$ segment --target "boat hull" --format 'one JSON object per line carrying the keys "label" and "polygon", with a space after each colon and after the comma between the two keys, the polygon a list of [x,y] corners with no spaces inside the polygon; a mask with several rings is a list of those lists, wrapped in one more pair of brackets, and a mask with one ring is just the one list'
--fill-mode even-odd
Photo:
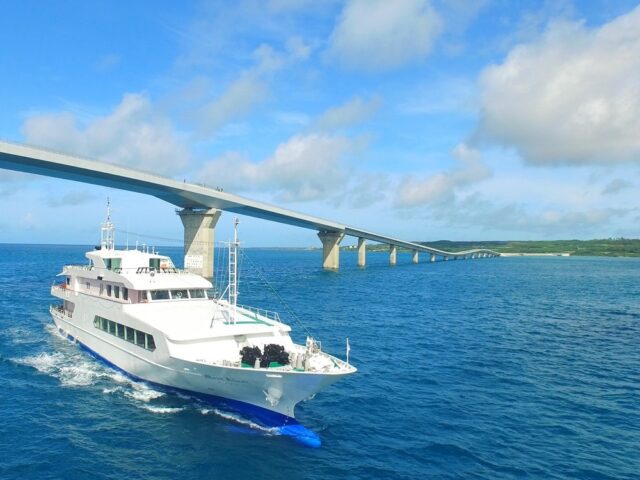
{"label": "boat hull", "polygon": [[199,364],[175,358],[167,357],[159,361],[146,352],[140,354],[124,349],[109,338],[102,338],[92,331],[84,329],[65,316],[53,311],[52,317],[60,333],[102,362],[136,380],[145,382],[157,388],[196,397],[223,410],[237,413],[246,418],[270,429],[273,433],[291,436],[307,446],[319,446],[320,440],[316,434],[300,425],[295,418],[294,411],[296,404],[338,380],[347,374],[329,374],[261,369],[250,369]]}

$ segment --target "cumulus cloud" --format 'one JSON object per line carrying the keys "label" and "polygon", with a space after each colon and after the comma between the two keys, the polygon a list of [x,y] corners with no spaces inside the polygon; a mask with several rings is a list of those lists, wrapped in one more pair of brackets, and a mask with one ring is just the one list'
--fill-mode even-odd
{"label": "cumulus cloud", "polygon": [[422,178],[418,178],[414,176],[405,176],[398,186],[394,201],[395,206],[401,208],[409,208],[439,202],[451,201],[454,197],[455,192],[462,187],[478,182],[490,176],[490,170],[483,162],[480,152],[469,147],[465,144],[460,144],[452,151],[453,155],[458,161],[460,165],[456,168],[446,172],[441,172]]}
{"label": "cumulus cloud", "polygon": [[[242,118],[269,98],[270,92],[268,84],[268,77],[278,71],[295,62],[306,60],[311,52],[311,47],[304,42],[300,37],[290,37],[286,42],[285,51],[279,51],[266,44],[261,45],[255,49],[252,55],[255,62],[252,67],[242,72],[221,94],[198,109],[193,116],[201,133],[205,135],[210,135],[228,123]],[[199,79],[198,85],[202,85],[202,79]]]}
{"label": "cumulus cloud", "polygon": [[186,166],[188,158],[187,150],[181,143],[168,118],[155,108],[147,97],[141,94],[126,94],[120,103],[106,116],[95,118],[81,125],[73,114],[67,112],[42,114],[29,117],[22,126],[23,134],[27,143],[73,153],[108,162],[164,174],[176,173]]}
{"label": "cumulus cloud", "polygon": [[382,101],[378,95],[366,100],[358,96],[339,106],[330,108],[323,113],[315,122],[315,127],[320,130],[334,130],[348,127],[366,120],[373,116],[380,108]]}
{"label": "cumulus cloud", "polygon": [[424,58],[431,52],[434,42],[442,30],[442,20],[428,0],[350,0],[345,6],[330,39],[328,58],[335,60],[348,69],[371,71],[387,71]]}
{"label": "cumulus cloud", "polygon": [[617,18],[597,29],[589,29],[582,23],[555,23],[536,41],[514,47],[503,63],[487,68],[480,77],[482,118],[478,133],[482,137],[516,149],[526,161],[535,164],[557,164],[609,163],[640,160],[640,54],[640,6],[627,14]]}
{"label": "cumulus cloud", "polygon": [[214,100],[203,106],[197,114],[197,120],[202,133],[209,134],[217,130],[222,126],[229,122],[237,119],[243,116],[249,112],[257,105],[263,102],[268,97],[268,88],[264,82],[254,75],[247,74],[241,77],[231,84],[224,93]]}
{"label": "cumulus cloud", "polygon": [[633,213],[634,209],[626,209],[606,207],[582,209],[565,208],[560,206],[541,206],[533,207],[518,203],[509,203],[500,205],[479,194],[473,194],[442,209],[435,210],[432,214],[450,225],[466,225],[494,231],[514,232],[538,237],[542,236],[555,237],[562,235],[570,234],[578,238],[583,238],[594,235],[606,236],[608,229],[614,220],[624,218]]}
{"label": "cumulus cloud", "polygon": [[280,201],[309,201],[327,198],[341,191],[349,180],[348,168],[344,158],[357,147],[353,141],[343,137],[317,134],[297,135],[277,147],[273,155],[262,161],[255,163],[236,153],[229,153],[205,165],[198,175],[198,179],[210,185],[217,185],[233,191],[257,191],[275,193]]}

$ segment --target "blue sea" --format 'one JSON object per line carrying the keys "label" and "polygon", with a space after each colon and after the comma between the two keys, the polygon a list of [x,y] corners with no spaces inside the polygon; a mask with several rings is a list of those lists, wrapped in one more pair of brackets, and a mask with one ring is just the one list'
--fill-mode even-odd
{"label": "blue sea", "polygon": [[[409,255],[400,254],[398,266],[389,267],[387,254],[369,254],[366,269],[357,268],[355,254],[343,253],[340,272],[322,271],[319,251],[246,250],[240,286],[240,303],[277,309],[293,328],[295,340],[304,341],[306,332],[260,281],[260,271],[328,352],[344,357],[347,336],[351,346],[350,361],[360,369],[357,374],[334,385],[298,407],[298,420],[322,438],[321,448],[308,448],[238,416],[184,396],[161,392],[110,369],[55,333],[48,311],[50,286],[64,263],[84,263],[85,246],[0,245],[0,479],[190,479],[211,478],[338,479],[640,479],[640,259],[596,258],[504,258],[412,264]],[[179,260],[180,248],[160,249]]]}

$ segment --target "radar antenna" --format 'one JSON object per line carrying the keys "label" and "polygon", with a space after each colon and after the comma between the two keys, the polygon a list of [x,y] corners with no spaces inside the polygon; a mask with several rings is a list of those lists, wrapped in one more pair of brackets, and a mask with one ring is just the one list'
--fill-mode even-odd
{"label": "radar antenna", "polygon": [[107,196],[107,213],[105,221],[101,225],[101,249],[110,250],[115,250],[115,229],[114,225],[111,221],[111,209],[110,200]]}

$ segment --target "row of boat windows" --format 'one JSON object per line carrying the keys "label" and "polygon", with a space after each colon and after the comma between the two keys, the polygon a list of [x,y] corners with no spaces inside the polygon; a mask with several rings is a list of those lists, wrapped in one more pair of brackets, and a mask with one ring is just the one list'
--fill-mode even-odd
{"label": "row of boat windows", "polygon": [[[170,290],[153,290],[149,291],[151,300],[176,300],[199,299],[206,299],[207,297],[205,290],[201,289],[174,289]],[[145,292],[141,292],[142,298],[145,298]]]}
{"label": "row of boat windows", "polygon": [[[104,295],[105,286],[106,288],[106,294],[109,298],[113,295],[114,298],[121,298],[125,301],[129,299],[129,293],[127,287],[113,286],[109,284],[100,284],[100,295]],[[120,295],[122,292],[122,298]]]}
{"label": "row of boat windows", "polygon": [[99,329],[111,334],[150,351],[154,351],[156,348],[155,342],[153,336],[144,332],[123,325],[96,315],[94,319],[94,326]]}
{"label": "row of boat windows", "polygon": [[[140,301],[157,300],[176,300],[199,299],[206,299],[207,295],[204,289],[173,289],[171,290],[161,290],[139,291],[139,297]],[[127,287],[102,283],[100,283],[99,290],[100,295],[104,295],[127,301],[129,300],[129,290]],[[91,285],[88,281],[85,288],[90,289]],[[66,280],[67,285],[71,284],[68,276]]]}

